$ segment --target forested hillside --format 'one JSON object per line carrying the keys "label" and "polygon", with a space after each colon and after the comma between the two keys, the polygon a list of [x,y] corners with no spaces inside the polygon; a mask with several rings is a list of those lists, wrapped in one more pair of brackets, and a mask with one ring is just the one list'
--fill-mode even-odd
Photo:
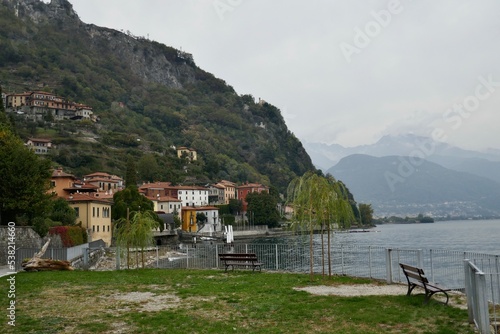
{"label": "forested hillside", "polygon": [[[113,30],[82,23],[67,0],[58,0],[48,4],[35,0],[0,0],[0,83],[4,93],[17,93],[37,90],[51,92],[70,100],[92,106],[99,122],[44,119],[36,122],[27,120],[21,115],[10,115],[21,138],[33,136],[51,138],[56,147],[49,155],[55,165],[62,165],[77,176],[97,170],[121,175],[125,174],[126,162],[129,158],[136,162],[139,178],[145,181],[164,180],[179,183],[202,183],[224,178],[237,182],[260,182],[283,190],[292,178],[314,168],[300,141],[288,130],[279,109],[268,103],[257,103],[251,95],[238,95],[230,85],[197,67],[191,56],[159,43]],[[172,146],[186,146],[198,151],[198,162],[189,163],[177,158]]]}

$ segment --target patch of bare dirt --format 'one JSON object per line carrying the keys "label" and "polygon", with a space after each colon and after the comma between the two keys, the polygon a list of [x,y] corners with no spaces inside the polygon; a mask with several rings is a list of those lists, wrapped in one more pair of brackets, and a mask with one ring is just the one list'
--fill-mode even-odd
{"label": "patch of bare dirt", "polygon": [[[181,302],[180,298],[173,294],[165,294],[165,293],[158,295],[151,292],[130,292],[128,293],[117,293],[108,297],[109,299],[117,301],[121,301],[127,303],[133,303],[137,305],[136,311],[141,312],[155,312],[171,308],[177,307]],[[119,311],[127,311],[131,308],[129,306],[125,306]]]}
{"label": "patch of bare dirt", "polygon": [[[298,291],[305,291],[312,294],[317,295],[353,296],[393,295],[406,295],[408,286],[396,284],[381,285],[369,284],[356,284],[354,285],[318,286],[314,286],[295,288],[294,289]],[[449,296],[449,303],[450,305],[458,308],[467,309],[467,305],[465,295],[459,292],[455,292],[448,292]],[[443,302],[447,299],[443,294],[437,294],[432,297],[433,299]],[[421,293],[418,290],[417,293]]]}

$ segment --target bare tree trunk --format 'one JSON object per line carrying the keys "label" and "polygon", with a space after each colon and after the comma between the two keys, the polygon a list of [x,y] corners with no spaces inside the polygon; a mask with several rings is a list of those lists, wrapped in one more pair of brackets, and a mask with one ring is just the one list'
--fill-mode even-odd
{"label": "bare tree trunk", "polygon": [[330,278],[332,276],[331,259],[331,237],[330,222],[329,220],[327,227],[328,238],[327,240],[328,246],[327,244],[328,253],[327,258],[328,256],[328,274]]}
{"label": "bare tree trunk", "polygon": [[33,258],[26,262],[22,263],[22,266],[25,271],[55,271],[70,270],[74,270],[69,261],[58,260],[46,259],[41,258],[46,251],[51,240],[49,239],[43,246],[40,251],[34,254]]}
{"label": "bare tree trunk", "polygon": [[321,225],[321,248],[322,266],[322,275],[324,278],[325,274],[325,258],[324,241],[324,222],[322,222]]}
{"label": "bare tree trunk", "polygon": [[312,282],[314,277],[313,268],[313,264],[314,260],[313,253],[313,228],[312,221],[310,221],[310,279]]}

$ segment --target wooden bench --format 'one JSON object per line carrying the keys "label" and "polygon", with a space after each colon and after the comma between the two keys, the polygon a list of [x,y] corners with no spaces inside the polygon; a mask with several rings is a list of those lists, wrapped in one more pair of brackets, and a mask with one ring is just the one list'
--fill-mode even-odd
{"label": "wooden bench", "polygon": [[412,266],[406,264],[400,263],[401,268],[406,277],[408,284],[408,288],[407,295],[408,297],[416,286],[420,287],[424,289],[425,293],[425,299],[424,303],[428,303],[431,297],[436,293],[442,293],[446,296],[446,300],[445,304],[448,304],[449,297],[447,291],[450,291],[451,289],[446,288],[435,283],[430,283],[426,277],[423,269]]}
{"label": "wooden bench", "polygon": [[225,267],[226,272],[231,265],[233,271],[235,266],[252,267],[253,272],[258,266],[260,272],[262,263],[258,261],[256,254],[252,253],[224,253],[219,255],[219,259]]}

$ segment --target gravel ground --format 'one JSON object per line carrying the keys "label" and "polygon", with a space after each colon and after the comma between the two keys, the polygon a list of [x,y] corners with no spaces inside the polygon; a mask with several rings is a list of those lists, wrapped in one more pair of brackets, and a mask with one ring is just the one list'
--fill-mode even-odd
{"label": "gravel ground", "polygon": [[[317,295],[355,296],[384,295],[406,295],[407,291],[407,286],[398,284],[383,285],[367,284],[358,284],[356,285],[321,286],[315,286],[295,288],[295,290],[304,291]],[[449,291],[449,305],[467,310],[467,304],[465,295],[459,292]],[[432,299],[444,302],[446,301],[446,297],[441,293],[433,296]],[[412,295],[416,293],[423,293],[423,290],[418,290],[417,288],[416,292],[412,292]]]}
{"label": "gravel ground", "polygon": [[407,290],[407,286],[392,284],[394,285],[383,285],[361,284],[351,285],[327,286],[314,286],[299,288],[295,288],[295,290],[305,291],[317,295],[326,295],[349,296],[383,295],[397,295],[406,294]]}

